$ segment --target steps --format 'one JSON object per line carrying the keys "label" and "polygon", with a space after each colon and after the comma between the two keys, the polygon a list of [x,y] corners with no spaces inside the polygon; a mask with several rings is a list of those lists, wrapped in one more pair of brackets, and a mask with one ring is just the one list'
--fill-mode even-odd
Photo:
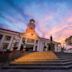
{"label": "steps", "polygon": [[8,63],[2,66],[1,68],[4,69],[67,69],[72,68],[72,60],[70,59],[68,59],[64,60],[66,59],[61,59],[59,60],[50,61],[46,61],[40,62],[42,61],[35,63],[37,64],[8,64]]}

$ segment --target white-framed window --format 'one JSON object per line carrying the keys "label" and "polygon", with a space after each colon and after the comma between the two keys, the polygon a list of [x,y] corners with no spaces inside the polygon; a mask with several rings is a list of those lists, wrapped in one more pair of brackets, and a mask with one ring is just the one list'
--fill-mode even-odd
{"label": "white-framed window", "polygon": [[11,40],[11,36],[6,35],[5,37],[5,41],[10,41]]}
{"label": "white-framed window", "polygon": [[9,43],[3,43],[3,49],[7,49],[9,45]]}
{"label": "white-framed window", "polygon": [[34,39],[27,39],[27,43],[34,43]]}

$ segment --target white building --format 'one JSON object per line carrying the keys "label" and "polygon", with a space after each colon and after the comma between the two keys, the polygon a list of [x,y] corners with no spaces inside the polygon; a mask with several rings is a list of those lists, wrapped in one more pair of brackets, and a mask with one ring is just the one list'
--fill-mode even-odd
{"label": "white building", "polygon": [[4,29],[1,29],[0,27],[0,51],[7,50],[8,49],[13,50],[13,48],[16,44],[17,48],[19,45],[20,37],[20,33],[8,30]]}
{"label": "white building", "polygon": [[[16,49],[19,50],[32,51],[48,51],[49,49],[50,40],[48,39],[42,38],[38,36],[35,30],[35,22],[32,18],[29,22],[28,26],[25,32],[21,33],[8,30],[2,29],[0,29],[0,51],[3,51],[7,49],[12,50]],[[60,44],[54,41],[52,43],[54,44],[54,48],[52,50],[56,52],[60,52],[61,51],[61,47],[58,45]]]}
{"label": "white building", "polygon": [[65,44],[64,49],[65,47],[64,52],[68,53],[72,53],[72,36],[69,37],[65,39]]}

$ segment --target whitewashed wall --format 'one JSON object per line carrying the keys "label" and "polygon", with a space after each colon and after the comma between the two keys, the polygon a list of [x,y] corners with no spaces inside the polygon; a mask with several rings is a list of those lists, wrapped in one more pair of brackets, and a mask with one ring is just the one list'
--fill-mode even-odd
{"label": "whitewashed wall", "polygon": [[37,51],[42,52],[44,47],[44,45],[42,41],[40,40],[39,39],[38,44]]}
{"label": "whitewashed wall", "polygon": [[[15,37],[19,38],[19,33],[9,31],[3,30],[0,29],[0,34],[4,35],[3,36],[0,42],[0,51],[4,51],[3,47],[3,43],[9,43],[7,48],[5,49],[8,49],[13,50],[13,46],[15,38]],[[10,36],[12,38],[8,41],[6,41],[5,38],[6,36]],[[18,43],[18,45],[19,45],[19,44]]]}
{"label": "whitewashed wall", "polygon": [[55,45],[55,50],[54,48],[55,52],[61,52],[61,46]]}

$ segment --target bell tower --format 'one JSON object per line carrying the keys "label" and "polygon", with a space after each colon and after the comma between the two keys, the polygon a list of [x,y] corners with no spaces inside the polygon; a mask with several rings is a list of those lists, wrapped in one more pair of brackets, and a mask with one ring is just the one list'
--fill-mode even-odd
{"label": "bell tower", "polygon": [[34,19],[30,19],[28,26],[30,29],[35,29],[35,20]]}
{"label": "bell tower", "polygon": [[25,38],[32,39],[37,39],[37,35],[35,31],[35,20],[34,19],[30,19],[26,30],[24,36]]}

